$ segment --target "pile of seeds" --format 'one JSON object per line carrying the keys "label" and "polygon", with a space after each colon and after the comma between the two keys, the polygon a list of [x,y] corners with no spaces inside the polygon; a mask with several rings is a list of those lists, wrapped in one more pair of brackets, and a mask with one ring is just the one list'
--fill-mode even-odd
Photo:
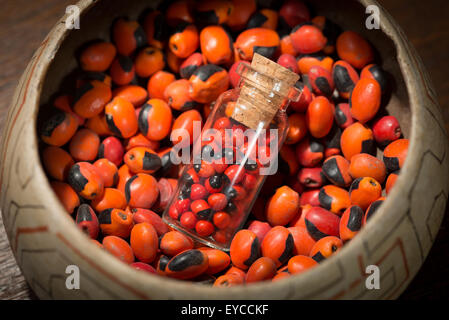
{"label": "pile of seeds", "polygon": [[[158,275],[223,286],[228,286],[266,280],[276,280],[305,271],[333,255],[359,232],[390,192],[407,155],[408,140],[403,138],[398,120],[384,111],[389,89],[388,75],[375,61],[373,46],[356,32],[344,30],[324,16],[311,16],[308,5],[298,0],[287,0],[272,7],[260,7],[252,0],[214,0],[202,1],[178,0],[146,13],[141,22],[120,18],[112,25],[112,39],[85,45],[79,57],[79,78],[52,102],[53,114],[43,122],[39,132],[42,143],[41,158],[53,189],[68,213],[92,241],[134,268]],[[218,95],[239,84],[238,63],[249,63],[255,51],[302,76],[296,86],[302,90],[301,100],[291,103],[288,112],[289,129],[286,141],[280,152],[281,163],[278,172],[268,178],[254,206],[246,227],[234,235],[229,253],[197,244],[184,234],[171,228],[160,218],[174,194],[181,169],[170,161],[171,149],[179,140],[170,141],[170,133],[177,129],[186,129],[192,136],[193,122],[206,120]],[[221,215],[212,221],[212,233],[226,227],[230,219],[223,206]],[[187,206],[175,216],[193,227],[197,224],[194,216],[181,214],[195,210]],[[212,190],[195,190],[197,199],[207,204]],[[226,200],[218,190],[211,201]],[[375,157],[380,150],[384,150],[381,158]]]}

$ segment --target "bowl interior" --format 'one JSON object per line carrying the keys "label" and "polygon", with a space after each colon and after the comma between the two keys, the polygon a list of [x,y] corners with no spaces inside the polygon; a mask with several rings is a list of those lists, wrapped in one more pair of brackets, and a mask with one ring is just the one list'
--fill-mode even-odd
{"label": "bowl interior", "polygon": [[[82,13],[80,23],[80,30],[68,30],[48,68],[40,95],[40,100],[36,129],[39,128],[41,122],[53,109],[51,104],[56,95],[73,93],[78,65],[78,57],[80,50],[87,43],[97,39],[110,40],[111,26],[114,20],[118,17],[125,16],[131,19],[140,19],[145,10],[157,7],[159,1],[146,2],[137,0],[124,1],[120,0],[107,0],[103,1],[94,1],[90,7]],[[312,0],[308,1],[316,14],[323,15],[340,25],[343,30],[353,30],[358,32],[371,42],[377,53],[376,61],[390,74],[391,90],[383,100],[383,103],[388,102],[385,106],[388,113],[397,117],[406,138],[410,137],[411,113],[406,85],[397,60],[397,53],[393,41],[380,30],[368,30],[365,26],[365,19],[369,16],[365,13],[365,9],[358,1],[324,0]],[[91,250],[98,250],[93,244]],[[383,214],[383,210],[379,210],[379,214]],[[379,158],[382,152],[377,152]],[[66,216],[65,211],[60,214]],[[72,228],[76,228],[75,223]]]}

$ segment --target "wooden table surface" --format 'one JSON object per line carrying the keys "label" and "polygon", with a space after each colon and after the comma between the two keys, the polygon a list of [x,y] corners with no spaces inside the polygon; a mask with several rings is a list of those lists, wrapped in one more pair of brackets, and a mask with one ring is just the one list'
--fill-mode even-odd
{"label": "wooden table surface", "polygon": [[[0,37],[1,41],[0,52],[0,128],[2,128],[12,94],[20,76],[25,68],[34,51],[54,24],[65,12],[66,6],[75,2],[66,0],[1,0],[2,8],[0,12]],[[449,0],[429,0],[425,1],[417,0],[379,0],[382,4],[399,23],[417,49],[430,73],[437,91],[448,130],[449,128],[449,70],[447,59],[449,50],[449,20],[447,16],[449,9]],[[401,297],[403,299],[414,299],[449,298],[449,232],[448,228],[449,218],[447,207],[445,217],[439,234],[421,270]],[[36,298],[27,285],[14,259],[5,234],[0,214],[0,299],[32,299]]]}

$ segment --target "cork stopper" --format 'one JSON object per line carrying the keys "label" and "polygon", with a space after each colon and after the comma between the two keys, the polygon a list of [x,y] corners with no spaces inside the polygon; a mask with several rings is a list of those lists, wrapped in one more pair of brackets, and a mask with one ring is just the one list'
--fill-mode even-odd
{"label": "cork stopper", "polygon": [[259,54],[255,53],[250,67],[243,71],[241,75],[243,82],[238,100],[237,99],[232,118],[252,129],[259,129],[263,124],[263,128],[267,127],[274,117],[278,110],[289,96],[293,87],[299,78],[299,75],[263,56]]}

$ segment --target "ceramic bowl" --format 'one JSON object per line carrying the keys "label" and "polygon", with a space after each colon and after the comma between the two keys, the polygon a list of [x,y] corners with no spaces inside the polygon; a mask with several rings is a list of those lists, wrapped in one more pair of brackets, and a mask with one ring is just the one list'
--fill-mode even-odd
{"label": "ceramic bowl", "polygon": [[[2,137],[0,168],[0,201],[4,222],[10,243],[18,263],[30,286],[40,298],[135,299],[389,299],[398,297],[417,273],[434,241],[444,214],[449,185],[448,140],[433,87],[420,59],[401,29],[388,13],[374,0],[345,1],[339,0],[321,0],[311,1],[318,13],[327,16],[346,29],[351,29],[361,33],[374,45],[382,65],[394,78],[392,95],[386,110],[398,117],[405,136],[411,140],[408,156],[394,189],[364,229],[336,255],[306,273],[280,281],[228,288],[219,288],[153,276],[133,269],[91,243],[75,225],[72,218],[67,215],[51,188],[39,159],[37,131],[38,114],[44,114],[51,98],[64,84],[64,80],[77,67],[76,54],[82,44],[93,39],[109,39],[111,22],[118,16],[137,18],[145,8],[156,7],[158,1],[82,0],[77,5],[81,11],[80,30],[67,30],[65,22],[69,13],[57,23],[36,51],[19,82],[10,107]],[[366,269],[370,264],[380,267],[380,289],[368,290],[365,285]],[[380,16],[380,29],[369,30],[365,27],[366,9],[370,5],[377,5]],[[65,284],[67,276],[66,270],[68,265],[76,265],[80,271],[80,289],[68,290]]]}

